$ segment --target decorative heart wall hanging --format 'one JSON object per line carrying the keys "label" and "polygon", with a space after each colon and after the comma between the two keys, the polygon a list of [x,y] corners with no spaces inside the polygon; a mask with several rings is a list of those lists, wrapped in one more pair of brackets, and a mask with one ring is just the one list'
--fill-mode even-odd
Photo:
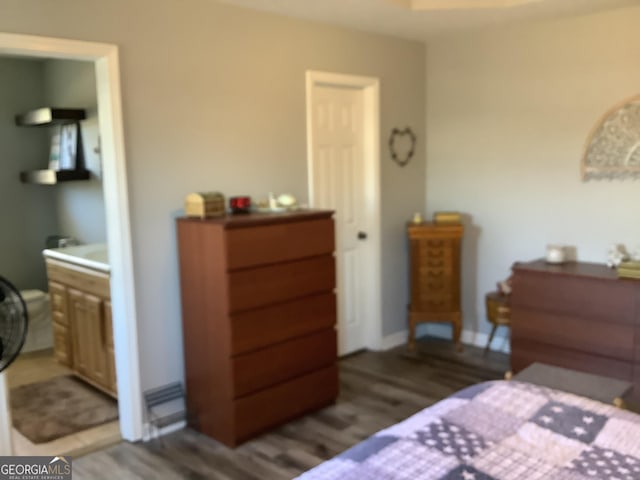
{"label": "decorative heart wall hanging", "polygon": [[416,144],[416,136],[413,132],[410,127],[403,129],[394,128],[389,139],[389,146],[392,159],[400,166],[402,167],[408,164],[414,153]]}

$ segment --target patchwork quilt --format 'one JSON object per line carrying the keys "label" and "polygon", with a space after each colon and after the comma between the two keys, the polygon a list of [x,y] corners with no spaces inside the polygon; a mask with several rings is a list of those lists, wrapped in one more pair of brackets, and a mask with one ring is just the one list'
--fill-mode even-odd
{"label": "patchwork quilt", "polygon": [[400,423],[383,430],[334,458],[301,475],[299,480],[399,480],[403,479],[518,480],[588,480],[640,480],[640,415],[582,397],[539,386],[513,381],[493,381],[475,385],[441,401]]}

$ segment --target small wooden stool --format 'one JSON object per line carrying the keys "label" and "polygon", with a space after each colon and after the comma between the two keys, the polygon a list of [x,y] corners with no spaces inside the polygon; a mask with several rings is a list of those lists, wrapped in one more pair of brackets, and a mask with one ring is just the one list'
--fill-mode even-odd
{"label": "small wooden stool", "polygon": [[500,293],[500,292],[495,291],[487,294],[485,298],[486,303],[487,319],[493,326],[485,350],[487,352],[493,339],[493,338],[498,326],[510,326],[510,316],[509,297]]}

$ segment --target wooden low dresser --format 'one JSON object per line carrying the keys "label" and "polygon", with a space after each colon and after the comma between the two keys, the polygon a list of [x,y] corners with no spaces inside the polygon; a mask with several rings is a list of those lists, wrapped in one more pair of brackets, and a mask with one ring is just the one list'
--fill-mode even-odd
{"label": "wooden low dresser", "polygon": [[409,348],[413,350],[415,342],[415,330],[418,323],[425,322],[451,322],[454,342],[459,349],[462,324],[460,284],[461,278],[461,240],[464,227],[460,224],[441,224],[422,222],[424,223],[408,223],[407,230],[409,240],[410,268],[410,303],[408,307],[409,341]]}
{"label": "wooden low dresser", "polygon": [[334,225],[331,212],[311,210],[272,214],[248,214],[206,219],[180,218],[177,222],[180,269],[188,422],[191,427],[230,446],[234,446],[270,428],[335,401],[338,393],[334,241]]}
{"label": "wooden low dresser", "polygon": [[511,366],[514,374],[533,363],[538,362],[622,380],[632,384],[631,399],[636,403],[640,398],[640,281],[619,279],[615,271],[602,264],[579,262],[569,262],[559,265],[538,261],[524,263],[516,263],[513,267],[512,290],[510,301],[511,313]]}

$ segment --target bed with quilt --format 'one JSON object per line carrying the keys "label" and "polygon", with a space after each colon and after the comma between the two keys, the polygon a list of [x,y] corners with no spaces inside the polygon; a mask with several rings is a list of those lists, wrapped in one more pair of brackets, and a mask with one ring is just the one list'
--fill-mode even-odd
{"label": "bed with quilt", "polygon": [[302,480],[383,480],[390,479],[533,480],[587,480],[640,480],[640,415],[586,398],[536,385],[514,381],[491,381],[472,386],[425,409],[402,422],[381,431],[334,458],[297,477]]}

